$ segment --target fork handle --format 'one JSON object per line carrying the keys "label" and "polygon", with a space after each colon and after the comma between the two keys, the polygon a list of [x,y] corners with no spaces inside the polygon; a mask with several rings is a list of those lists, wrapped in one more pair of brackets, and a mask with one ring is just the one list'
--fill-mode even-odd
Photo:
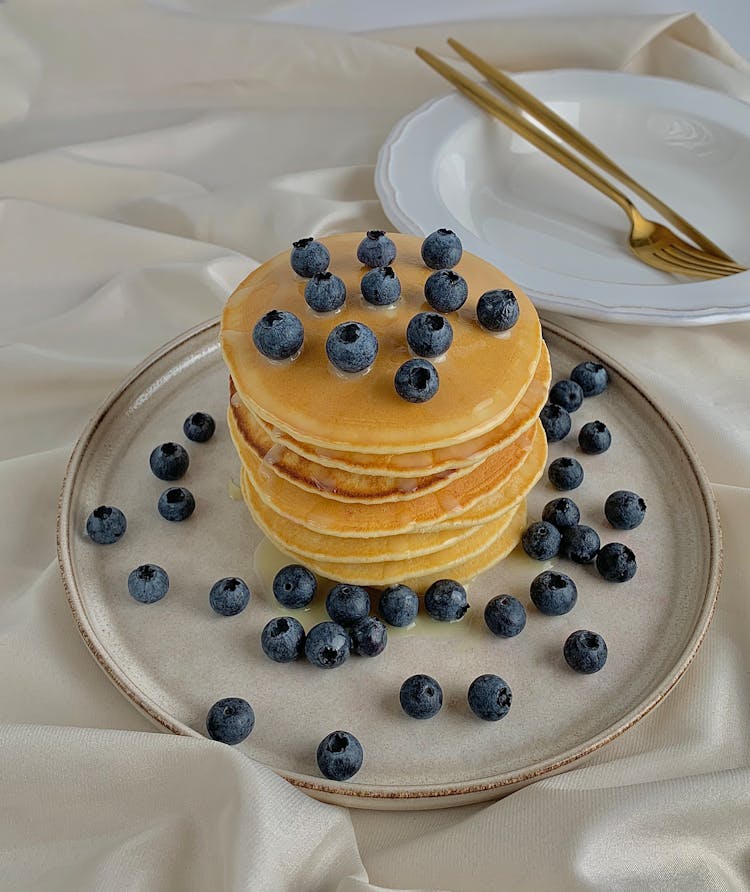
{"label": "fork handle", "polygon": [[632,223],[634,207],[627,197],[592,168],[573,154],[562,145],[554,141],[535,126],[512,109],[499,102],[495,96],[431,53],[419,47],[415,51],[418,56],[440,74],[452,83],[471,100],[554,160],[598,190],[617,204],[625,211]]}
{"label": "fork handle", "polygon": [[555,112],[499,69],[494,67],[453,38],[448,38],[447,44],[467,61],[504,95],[536,118],[539,122],[582,155],[592,161],[613,177],[621,182],[655,209],[668,221],[692,240],[695,244],[717,257],[731,261],[730,257],[702,233],[624,171],[593,143]]}

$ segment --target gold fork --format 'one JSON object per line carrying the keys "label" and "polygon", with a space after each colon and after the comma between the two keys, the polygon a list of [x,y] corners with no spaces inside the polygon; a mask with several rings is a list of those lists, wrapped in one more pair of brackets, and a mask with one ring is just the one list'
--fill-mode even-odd
{"label": "gold fork", "polygon": [[745,267],[712,253],[699,249],[680,238],[667,227],[643,217],[628,198],[592,168],[560,144],[553,140],[534,123],[499,101],[495,96],[431,53],[419,47],[415,50],[417,55],[480,107],[501,121],[533,145],[604,194],[620,206],[629,218],[631,226],[628,244],[637,258],[654,267],[671,273],[701,278],[718,278],[744,271]]}

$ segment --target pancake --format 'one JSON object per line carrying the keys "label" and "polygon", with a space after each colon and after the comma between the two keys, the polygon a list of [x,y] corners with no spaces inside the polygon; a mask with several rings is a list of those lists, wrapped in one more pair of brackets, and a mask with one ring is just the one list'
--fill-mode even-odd
{"label": "pancake", "polygon": [[[330,578],[363,585],[384,586],[402,581],[406,576],[438,578],[454,566],[468,562],[490,546],[508,528],[515,514],[510,512],[496,520],[470,529],[470,534],[437,551],[417,556],[408,556],[398,560],[381,560],[374,562],[356,562],[350,563],[325,561],[301,555],[294,546],[293,532],[288,526],[289,534],[283,532],[277,539],[276,532],[265,526],[264,518],[253,513],[254,519],[272,542],[314,572]],[[247,473],[243,470],[241,481],[243,496],[252,512],[252,484]],[[282,523],[278,529],[282,531],[286,528]]]}
{"label": "pancake", "polygon": [[[437,491],[406,502],[371,504],[354,504],[339,502],[299,489],[271,471],[249,449],[240,456],[252,484],[262,500],[278,514],[311,529],[328,535],[374,537],[426,530],[468,511],[493,493],[510,506],[523,498],[538,477],[546,459],[546,437],[538,421],[535,426],[516,441],[515,448],[492,455],[471,472]],[[529,454],[534,462],[528,472],[518,473]],[[228,423],[234,440],[233,416],[228,412]]]}
{"label": "pancake", "polygon": [[[455,270],[467,280],[470,296],[462,309],[449,315],[454,334],[452,347],[436,365],[441,380],[437,394],[426,403],[414,404],[400,398],[392,385],[397,368],[410,356],[405,336],[406,325],[417,312],[430,309],[423,297],[424,280],[433,272],[421,262],[421,238],[397,234],[392,237],[399,251],[393,267],[402,284],[402,298],[391,308],[372,308],[360,296],[360,279],[368,271],[355,257],[361,233],[326,237],[325,244],[331,253],[330,271],[345,280],[348,300],[336,315],[319,315],[308,309],[303,297],[306,281],[296,276],[290,268],[288,251],[278,255],[253,271],[229,298],[222,315],[221,338],[224,358],[243,402],[262,420],[301,442],[325,449],[382,454],[411,453],[457,445],[493,429],[510,416],[534,376],[542,351],[541,325],[532,303],[507,277],[489,263],[466,252]],[[372,369],[366,375],[341,377],[327,361],[324,341],[335,325],[354,320],[367,324],[378,336],[379,352]],[[251,333],[260,316],[273,309],[289,310],[300,317],[305,330],[304,344],[298,358],[281,363],[268,361],[254,346]],[[481,328],[475,320],[476,301],[486,290],[512,288],[519,303],[519,319],[512,329],[496,337]]]}
{"label": "pancake", "polygon": [[273,442],[322,466],[346,471],[352,474],[366,473],[373,476],[412,477],[473,466],[493,452],[505,447],[534,423],[547,399],[551,376],[551,366],[547,349],[544,345],[533,379],[509,418],[486,433],[458,445],[411,453],[387,454],[342,452],[303,443],[256,417],[255,421],[262,426]]}

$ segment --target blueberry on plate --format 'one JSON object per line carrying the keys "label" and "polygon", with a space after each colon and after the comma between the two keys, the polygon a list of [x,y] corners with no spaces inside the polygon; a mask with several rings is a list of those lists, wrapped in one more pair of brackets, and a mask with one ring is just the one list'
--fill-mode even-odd
{"label": "blueberry on plate", "polygon": [[164,481],[176,481],[185,475],[189,465],[189,456],[186,450],[179,444],[172,442],[168,442],[156,447],[150,454],[149,462],[152,473],[158,478]]}
{"label": "blueberry on plate", "polygon": [[338,583],[331,588],[326,598],[325,604],[326,610],[333,621],[343,626],[351,625],[367,616],[370,610],[370,598],[366,589],[361,586]]}
{"label": "blueberry on plate", "polygon": [[596,558],[597,569],[602,577],[607,581],[619,583],[629,581],[636,574],[637,566],[634,552],[622,543],[608,543],[601,548]]}
{"label": "blueberry on plate", "polygon": [[238,697],[229,697],[218,701],[210,708],[206,721],[206,727],[209,735],[212,739],[231,745],[238,744],[248,737],[253,729],[255,721],[254,711],[248,702]]}
{"label": "blueberry on plate", "polygon": [[553,571],[544,571],[532,580],[530,587],[530,593],[533,603],[541,613],[550,616],[558,616],[566,614],[575,606],[577,599],[577,588],[572,579],[565,574]]}
{"label": "blueberry on plate", "polygon": [[357,257],[360,263],[372,268],[390,266],[396,258],[397,251],[395,243],[382,230],[372,230],[367,232],[365,237],[357,247]]}
{"label": "blueberry on plate", "polygon": [[394,386],[399,396],[410,403],[422,403],[428,401],[437,393],[439,386],[439,377],[436,369],[428,360],[419,358],[408,360],[401,365],[394,376]]}
{"label": "blueberry on plate", "polygon": [[360,322],[352,321],[339,324],[330,333],[326,341],[326,353],[330,362],[339,370],[348,373],[354,373],[363,371],[372,365],[378,353],[378,342],[375,334],[369,327]]}
{"label": "blueberry on plate", "polygon": [[621,530],[630,530],[639,526],[645,517],[646,509],[646,502],[633,491],[619,490],[610,494],[605,501],[604,512],[607,519],[612,526]]}
{"label": "blueberry on plate", "polygon": [[576,366],[572,371],[569,377],[581,387],[584,397],[589,397],[601,394],[607,388],[609,381],[609,376],[606,368],[599,363],[592,361],[584,361]]}
{"label": "blueberry on plate", "polygon": [[404,628],[411,625],[417,618],[419,606],[419,598],[414,590],[404,584],[395,584],[384,589],[380,596],[378,611],[382,619],[391,626]]}
{"label": "blueberry on plate", "polygon": [[580,510],[574,501],[566,497],[559,497],[548,502],[544,507],[542,513],[542,519],[552,524],[562,531],[564,528],[578,524],[580,518]]}
{"label": "blueberry on plate", "polygon": [[441,709],[443,702],[443,692],[439,683],[431,676],[424,674],[417,674],[408,678],[402,683],[399,693],[400,704],[404,712],[409,716],[416,719],[428,719],[434,717]]}
{"label": "blueberry on plate", "polygon": [[383,623],[375,617],[367,616],[355,622],[351,627],[350,632],[352,645],[351,650],[359,656],[372,657],[379,655],[385,649],[387,642],[387,631]]}
{"label": "blueberry on plate", "polygon": [[304,338],[304,332],[302,324],[298,317],[291,312],[274,309],[264,314],[257,322],[253,330],[253,342],[260,353],[269,359],[279,361],[292,358],[301,350]]}
{"label": "blueberry on plate", "polygon": [[127,523],[124,513],[118,507],[102,505],[93,510],[86,521],[86,531],[91,540],[97,544],[108,545],[117,542],[126,531]]}
{"label": "blueberry on plate", "polygon": [[342,279],[334,275],[329,271],[317,273],[311,277],[305,287],[304,296],[306,302],[311,309],[318,313],[331,313],[339,309],[344,305],[346,298],[346,286]]}
{"label": "blueberry on plate", "polygon": [[324,245],[310,237],[307,237],[293,242],[292,250],[290,256],[290,262],[293,269],[300,276],[310,278],[317,273],[325,272],[330,262],[330,253]]}
{"label": "blueberry on plate", "polygon": [[336,668],[345,662],[349,655],[351,643],[350,637],[346,630],[338,623],[325,621],[315,625],[307,633],[304,646],[305,654],[309,662],[319,668],[326,669]]}
{"label": "blueberry on plate", "polygon": [[548,403],[541,410],[539,417],[545,432],[548,442],[557,442],[565,438],[571,430],[571,420],[570,415],[563,407]]}
{"label": "blueberry on plate", "polygon": [[274,596],[279,603],[290,609],[298,609],[308,606],[315,596],[317,589],[317,580],[310,570],[300,564],[292,564],[282,567],[275,575],[272,586]]}
{"label": "blueberry on plate", "polygon": [[489,630],[495,635],[501,637],[514,637],[522,631],[526,624],[526,611],[522,603],[510,595],[499,595],[489,600],[485,606],[484,615],[485,622]]}
{"label": "blueberry on plate", "polygon": [[579,433],[578,438],[579,445],[582,451],[587,454],[601,454],[609,449],[611,442],[611,434],[607,427],[603,422],[597,420],[583,425]]}
{"label": "blueberry on plate", "polygon": [[292,662],[301,657],[304,652],[305,632],[298,620],[292,617],[275,617],[266,624],[261,633],[261,646],[264,652],[271,660],[281,663]]}
{"label": "blueberry on plate", "polygon": [[432,269],[441,270],[452,268],[460,262],[462,255],[462,245],[458,236],[451,230],[444,228],[440,228],[426,237],[422,244],[421,253],[424,264]]}
{"label": "blueberry on plate", "polygon": [[468,285],[463,277],[449,269],[441,269],[427,277],[424,287],[424,295],[426,300],[432,308],[441,313],[447,313],[456,311],[461,308],[468,298]]}
{"label": "blueberry on plate", "polygon": [[161,494],[158,501],[158,510],[162,517],[169,521],[176,522],[180,522],[185,520],[191,516],[195,508],[195,501],[191,492],[187,489],[183,487],[170,487]]}
{"label": "blueberry on plate", "polygon": [[127,583],[129,593],[136,601],[146,604],[156,603],[166,595],[169,588],[169,580],[168,575],[163,568],[154,564],[143,564],[130,572]]}
{"label": "blueberry on plate", "polygon": [[563,528],[559,552],[561,556],[579,564],[591,563],[595,558],[600,548],[600,538],[594,529],[588,526],[579,523]]}
{"label": "blueberry on plate", "polygon": [[584,674],[592,674],[602,669],[607,659],[607,646],[603,638],[600,634],[587,630],[577,630],[569,635],[565,642],[563,651],[565,659],[571,669]]}
{"label": "blueberry on plate", "polygon": [[566,491],[572,490],[580,486],[584,478],[584,474],[582,466],[576,459],[569,457],[561,457],[551,462],[548,471],[548,477],[553,486],[559,490]]}
{"label": "blueberry on plate", "polygon": [[215,422],[212,416],[205,412],[198,411],[188,416],[183,423],[183,431],[186,437],[191,441],[201,443],[206,442],[212,438],[215,432]]}
{"label": "blueberry on plate", "polygon": [[224,616],[233,616],[238,614],[246,608],[250,599],[250,590],[242,579],[235,577],[227,577],[219,580],[210,588],[209,599],[210,605],[215,612]]}
{"label": "blueberry on plate", "polygon": [[512,328],[518,320],[520,311],[517,300],[513,292],[508,289],[495,289],[483,293],[478,300],[476,309],[477,319],[482,328],[491,332],[503,332]]}
{"label": "blueberry on plate", "polygon": [[549,393],[549,402],[563,408],[569,413],[573,412],[580,408],[583,401],[583,393],[581,387],[575,382],[568,379],[564,379],[554,384]]}
{"label": "blueberry on plate", "polygon": [[468,690],[468,703],[471,709],[478,718],[487,721],[497,721],[506,716],[510,709],[512,700],[512,692],[507,683],[499,676],[492,674],[483,674],[473,680]]}
{"label": "blueberry on plate", "polygon": [[346,781],[359,771],[363,762],[363,749],[357,738],[349,732],[339,730],[328,734],[319,744],[317,750],[317,761],[320,771],[326,778],[336,781]]}
{"label": "blueberry on plate", "polygon": [[561,538],[560,531],[551,522],[543,521],[532,523],[524,532],[522,536],[522,546],[527,555],[535,560],[546,561],[557,555],[560,546]]}
{"label": "blueberry on plate", "polygon": [[401,293],[401,283],[391,266],[374,268],[363,276],[360,285],[362,295],[365,301],[374,306],[380,307],[393,305],[399,300]]}
{"label": "blueberry on plate", "polygon": [[443,355],[451,346],[453,339],[453,330],[451,324],[444,316],[437,313],[421,312],[414,316],[408,323],[406,334],[407,342],[412,351],[419,356],[427,358],[432,358]]}
{"label": "blueberry on plate", "polygon": [[449,579],[439,579],[428,588],[424,596],[425,611],[434,619],[441,621],[453,621],[460,620],[465,614],[469,608],[466,590],[459,582]]}

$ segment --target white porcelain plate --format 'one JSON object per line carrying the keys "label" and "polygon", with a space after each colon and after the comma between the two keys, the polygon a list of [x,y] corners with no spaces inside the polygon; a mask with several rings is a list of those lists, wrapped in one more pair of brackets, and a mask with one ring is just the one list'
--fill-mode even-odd
{"label": "white porcelain plate", "polygon": [[[397,229],[423,236],[438,224],[456,230],[466,248],[500,267],[530,295],[539,308],[597,319],[635,323],[681,325],[713,323],[750,318],[750,272],[712,281],[696,281],[660,272],[640,262],[628,251],[628,219],[616,205],[455,92],[429,102],[397,124],[380,151],[374,182],[384,210]],[[673,80],[600,71],[560,70],[517,75],[517,81],[565,118],[639,181],[745,265],[750,265],[750,236],[747,222],[750,203],[750,105],[722,94]],[[661,219],[639,199],[634,200],[649,219]]]}
{"label": "white porcelain plate", "polygon": [[[605,583],[593,568],[554,561],[578,583],[579,600],[571,614],[555,618],[542,616],[529,602],[529,582],[545,567],[519,550],[468,586],[472,609],[461,623],[447,624],[420,617],[412,630],[390,630],[387,650],[375,659],[352,657],[340,668],[324,672],[303,661],[279,666],[263,656],[260,631],[271,617],[285,613],[270,594],[271,577],[287,560],[266,542],[237,496],[238,463],[224,422],[229,387],[218,344],[218,323],[209,323],[179,338],[148,359],[108,400],[82,435],[72,455],[61,498],[58,539],[63,578],[78,628],[94,656],[123,694],[161,726],[181,735],[204,735],[206,713],[218,698],[241,695],[256,709],[256,727],[239,749],[318,797],[345,805],[388,808],[421,808],[461,804],[496,797],[534,779],[568,767],[622,733],[663,699],[688,666],[705,634],[715,603],[720,563],[720,533],[709,485],[684,437],[620,367],[606,359],[614,378],[607,393],[587,401],[575,416],[574,433],[587,419],[602,418],[612,429],[613,445],[606,455],[581,458],[587,478],[573,495],[586,522],[600,530],[603,541],[624,540],[638,555],[638,575],[627,584]],[[157,514],[156,502],[166,485],[151,474],[147,460],[153,447],[168,440],[184,442],[192,460],[183,482],[195,495],[197,510],[185,523],[168,523]],[[347,783],[335,784],[320,777],[314,756],[320,739],[337,728],[352,731],[366,751],[362,770]],[[465,694],[472,679],[485,672],[500,674],[511,686],[514,700],[508,716],[498,723],[481,722],[469,710]],[[411,720],[400,711],[398,692],[403,679],[420,671],[435,676],[445,689],[442,713],[430,721]],[[575,674],[564,662],[561,649],[568,634],[582,627],[600,632],[610,646],[606,667],[593,677]],[[515,594],[528,608],[527,628],[515,639],[495,639],[483,624],[483,604],[498,593]],[[641,492],[648,505],[646,520],[638,529],[623,534],[608,527],[601,511],[606,494],[623,487]],[[153,605],[138,604],[126,592],[129,570],[147,561],[165,567],[172,583],[165,599]],[[249,607],[235,618],[220,617],[209,608],[208,592],[215,580],[234,574],[246,579],[253,593]],[[125,536],[113,546],[94,545],[85,534],[85,518],[99,504],[119,505],[129,519]],[[551,325],[545,331],[557,378],[596,351]],[[181,436],[184,417],[196,410],[209,411],[217,420],[217,433],[207,444],[192,444]],[[543,479],[530,496],[529,517],[538,518],[545,502],[559,494]],[[322,591],[311,609],[299,615],[305,629],[324,618]],[[552,456],[578,453],[573,435],[551,448]]]}

